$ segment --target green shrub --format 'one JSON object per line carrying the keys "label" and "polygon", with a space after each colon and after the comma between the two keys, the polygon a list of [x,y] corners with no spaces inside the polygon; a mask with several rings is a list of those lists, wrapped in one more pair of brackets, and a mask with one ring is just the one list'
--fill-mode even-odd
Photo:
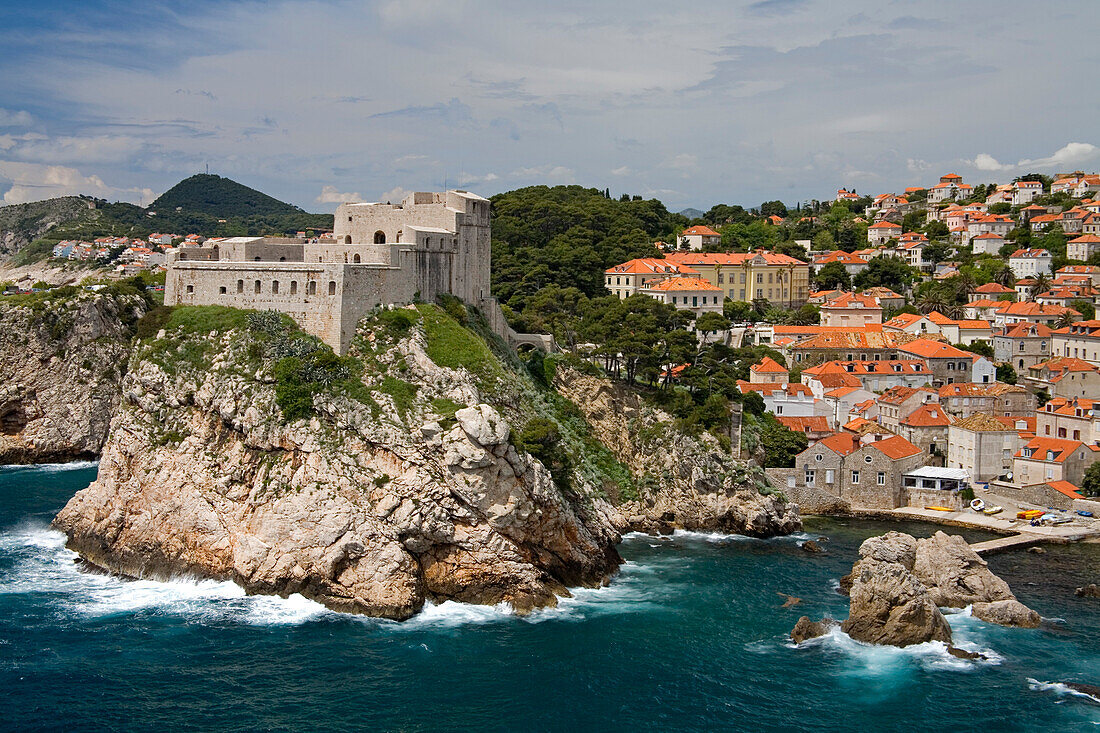
{"label": "green shrub", "polygon": [[392,397],[399,414],[406,415],[413,405],[418,390],[418,386],[390,376],[386,376],[375,389]]}
{"label": "green shrub", "polygon": [[237,329],[244,330],[248,328],[250,311],[222,306],[180,306],[174,308],[166,325],[168,329],[180,329],[186,334],[201,334],[217,331],[221,332]]}
{"label": "green shrub", "polygon": [[165,306],[157,306],[147,312],[137,323],[135,335],[137,339],[154,338],[159,331],[165,327],[172,315],[173,308]]}
{"label": "green shrub", "polygon": [[440,366],[451,368],[464,368],[480,380],[491,376],[500,377],[500,369],[496,360],[486,343],[436,307],[422,304],[418,309],[422,317],[429,358]]}
{"label": "green shrub", "polygon": [[395,309],[393,310],[384,310],[379,313],[377,317],[379,321],[383,324],[389,334],[397,338],[403,337],[417,321],[418,317],[416,313],[407,309]]}

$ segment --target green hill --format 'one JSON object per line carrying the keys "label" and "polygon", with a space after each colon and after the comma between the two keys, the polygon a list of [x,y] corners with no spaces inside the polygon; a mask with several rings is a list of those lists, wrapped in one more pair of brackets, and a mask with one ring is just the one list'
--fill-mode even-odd
{"label": "green hill", "polygon": [[182,212],[207,214],[218,218],[295,215],[305,213],[302,209],[279,200],[227,178],[211,174],[197,174],[181,181],[156,199],[149,208],[160,216],[166,216],[178,209]]}

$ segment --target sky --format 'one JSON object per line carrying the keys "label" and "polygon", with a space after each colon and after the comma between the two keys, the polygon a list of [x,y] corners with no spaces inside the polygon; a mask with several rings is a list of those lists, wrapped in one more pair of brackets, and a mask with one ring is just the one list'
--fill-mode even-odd
{"label": "sky", "polygon": [[75,193],[145,204],[186,176],[208,169],[311,211],[332,211],[342,200],[396,201],[407,191],[462,187],[486,196],[528,185],[577,184],[661,199],[670,209],[832,198],[840,186],[871,194],[936,183],[942,173],[957,172],[969,183],[1006,182],[1020,174],[1100,169],[1100,13],[1097,1],[935,0],[723,0],[602,2],[498,0],[293,1],[277,2],[186,0],[0,2],[0,192],[6,205]]}

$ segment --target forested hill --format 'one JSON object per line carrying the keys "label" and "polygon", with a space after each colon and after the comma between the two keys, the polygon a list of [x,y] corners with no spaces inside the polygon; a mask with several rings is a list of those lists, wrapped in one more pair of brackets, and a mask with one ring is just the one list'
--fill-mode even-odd
{"label": "forested hill", "polygon": [[305,213],[302,209],[274,198],[261,192],[227,178],[211,174],[197,174],[181,181],[157,198],[149,208],[160,216],[169,214],[177,209],[191,214],[198,213],[221,218],[263,216],[295,215]]}
{"label": "forested hill", "polygon": [[637,197],[609,198],[602,190],[573,186],[532,186],[492,196],[493,259],[492,270],[494,293],[515,311],[522,310],[526,299],[546,285],[576,288],[588,297],[606,295],[603,285],[603,272],[608,267],[636,257],[660,256],[654,246],[655,240],[672,241],[675,231],[688,223],[686,217],[669,212],[660,201]]}

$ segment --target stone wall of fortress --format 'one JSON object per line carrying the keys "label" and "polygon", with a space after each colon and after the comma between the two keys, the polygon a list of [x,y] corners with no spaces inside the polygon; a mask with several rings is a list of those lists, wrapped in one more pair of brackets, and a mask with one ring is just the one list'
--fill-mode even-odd
{"label": "stone wall of fortress", "polygon": [[515,334],[507,325],[490,288],[491,241],[488,200],[465,192],[412,193],[398,206],[387,204],[343,204],[336,211],[332,241],[308,242],[301,240],[261,238],[235,238],[181,249],[169,257],[164,300],[167,305],[222,305],[246,309],[274,309],[288,314],[304,328],[343,354],[350,347],[358,321],[376,307],[420,301],[434,302],[440,294],[450,293],[482,311],[494,331],[512,343],[532,343],[549,349],[546,338]]}

